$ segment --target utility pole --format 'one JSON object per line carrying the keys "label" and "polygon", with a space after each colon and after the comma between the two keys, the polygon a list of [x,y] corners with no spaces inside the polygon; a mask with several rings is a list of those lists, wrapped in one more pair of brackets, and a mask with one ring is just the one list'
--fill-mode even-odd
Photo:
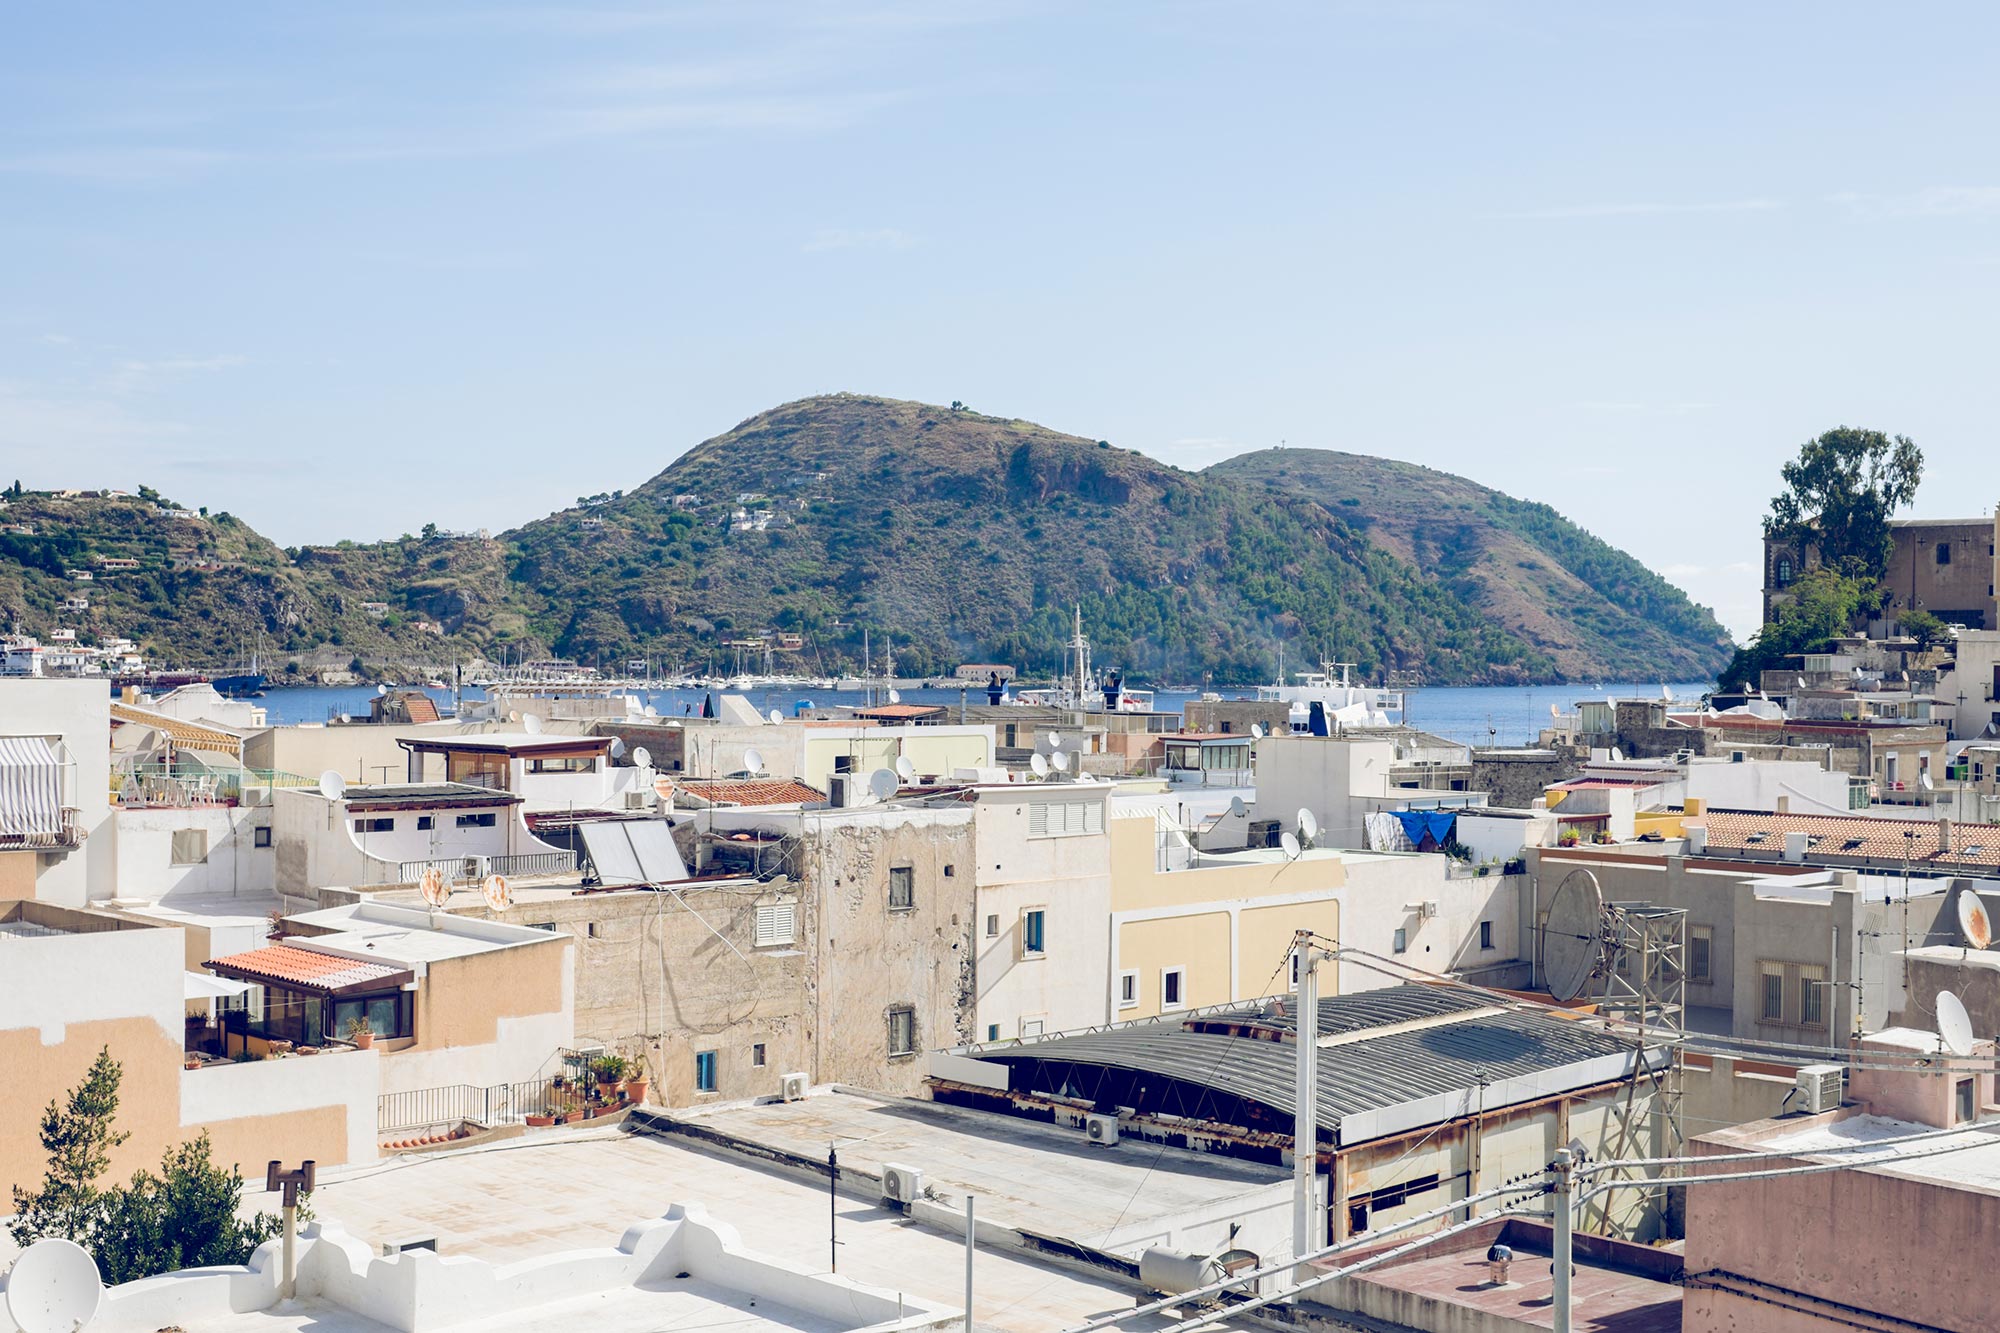
{"label": "utility pole", "polygon": [[[1317,1027],[1318,1009],[1317,964],[1332,955],[1313,944],[1311,931],[1297,930],[1294,937],[1291,959],[1297,991],[1294,1144],[1293,1255],[1305,1255],[1324,1247],[1327,1234],[1325,1215],[1318,1198],[1316,1089],[1317,1085]],[[1312,1275],[1304,1264],[1295,1271],[1295,1280],[1304,1281]]]}
{"label": "utility pole", "polygon": [[1572,1304],[1571,1285],[1573,1262],[1572,1210],[1574,1161],[1571,1151],[1566,1147],[1556,1151],[1552,1165],[1553,1250],[1552,1333],[1572,1333]]}
{"label": "utility pole", "polygon": [[966,1230],[964,1333],[973,1333],[974,1327],[973,1305],[974,1295],[974,1265],[975,1247],[974,1196],[967,1194],[965,1222]]}
{"label": "utility pole", "polygon": [[830,1142],[828,1159],[829,1171],[829,1242],[830,1272],[837,1273],[837,1223],[838,1205],[837,1182],[837,1151],[835,1145]]}

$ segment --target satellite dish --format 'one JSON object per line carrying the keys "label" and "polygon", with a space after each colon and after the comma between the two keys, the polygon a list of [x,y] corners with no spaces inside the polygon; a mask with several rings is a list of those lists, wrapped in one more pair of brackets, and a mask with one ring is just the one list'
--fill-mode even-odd
{"label": "satellite dish", "polygon": [[510,723],[520,723],[522,715],[519,710],[508,710],[507,719]]}
{"label": "satellite dish", "polygon": [[650,718],[655,718],[659,716],[657,708],[653,705],[649,703],[645,707],[643,711],[644,716]]}
{"label": "satellite dish", "polygon": [[1068,752],[1053,752],[1049,757],[1049,762],[1052,768],[1058,773],[1067,773],[1070,767],[1072,755]]}
{"label": "satellite dish", "polygon": [[1253,741],[1262,739],[1266,734],[1266,730],[1262,723],[1253,723],[1250,730]]}
{"label": "satellite dish", "polygon": [[1310,810],[1302,807],[1297,813],[1297,829],[1301,840],[1309,845],[1316,839],[1319,829],[1316,818]]}
{"label": "satellite dish", "polygon": [[901,696],[899,690],[892,688],[888,692],[888,702],[891,704],[896,704],[901,702]]}
{"label": "satellite dish", "polygon": [[624,757],[627,748],[622,738],[614,736],[611,740],[608,751],[613,760]]}
{"label": "satellite dish", "polygon": [[1303,852],[1298,837],[1289,830],[1281,834],[1280,845],[1287,859],[1295,859]]}
{"label": "satellite dish", "polygon": [[635,748],[630,752],[634,767],[647,768],[652,767],[652,756],[646,747],[641,746]]}
{"label": "satellite dish", "polygon": [[376,691],[377,696],[386,696],[388,689],[387,684],[377,684]]}
{"label": "satellite dish", "polygon": [[1975,1038],[1969,1015],[1964,1005],[1952,991],[1939,991],[1936,998],[1936,1012],[1940,1039],[1944,1050],[1955,1057],[1972,1055]]}
{"label": "satellite dish", "polygon": [[352,719],[350,712],[342,711],[339,716],[340,723],[345,724],[351,723]]}
{"label": "satellite dish", "polygon": [[887,801],[894,797],[900,785],[895,770],[885,768],[872,771],[869,780],[869,788],[876,800]]}
{"label": "satellite dish", "polygon": [[489,906],[496,912],[505,911],[511,904],[511,889],[505,877],[498,874],[489,874],[482,882],[482,891]]}
{"label": "satellite dish", "polygon": [[450,883],[438,867],[430,866],[423,871],[419,883],[420,894],[427,903],[434,908],[442,908],[449,899],[451,888]]}
{"label": "satellite dish", "polygon": [[1233,818],[1245,818],[1248,808],[1240,796],[1233,796],[1230,802],[1228,814]]}
{"label": "satellite dish", "polygon": [[1620,763],[1624,762],[1624,756],[1620,747],[1613,747],[1610,753],[1611,760]]}
{"label": "satellite dish", "polygon": [[1960,890],[1956,906],[1958,919],[1967,947],[1982,950],[1988,948],[1993,940],[1992,924],[1981,897],[1975,890],[1968,887]]}
{"label": "satellite dish", "polygon": [[522,723],[523,730],[530,735],[542,734],[543,726],[542,718],[537,714],[528,714],[523,718]]}
{"label": "satellite dish", "polygon": [[1554,894],[1542,931],[1542,954],[1545,980],[1553,997],[1566,1003],[1581,994],[1601,961],[1601,926],[1604,910],[1602,890],[1592,872],[1579,868],[1567,875]]}
{"label": "satellite dish", "polygon": [[895,769],[901,781],[908,782],[916,776],[916,771],[913,762],[906,756],[899,756],[895,763]]}
{"label": "satellite dish", "polygon": [[90,1324],[97,1317],[103,1298],[103,1284],[95,1261],[84,1248],[67,1239],[45,1238],[32,1243],[13,1263],[5,1290],[6,1310],[13,1324],[25,1333],[74,1333]]}
{"label": "satellite dish", "polygon": [[1550,715],[1552,719],[1559,719],[1560,713],[1558,706],[1553,702],[1548,705]]}
{"label": "satellite dish", "polygon": [[1051,750],[1059,749],[1063,740],[1059,732],[1050,731],[1047,737]]}
{"label": "satellite dish", "polygon": [[318,789],[322,796],[329,801],[338,801],[345,795],[346,783],[341,773],[336,770],[328,769],[319,776]]}
{"label": "satellite dish", "polygon": [[780,710],[774,708],[769,711],[768,718],[769,722],[774,725],[782,724],[783,720],[783,716]]}
{"label": "satellite dish", "polygon": [[756,748],[749,748],[744,752],[743,761],[745,770],[752,774],[765,772],[764,758]]}
{"label": "satellite dish", "polygon": [[1672,690],[1663,682],[1661,688],[1661,696],[1663,700],[1671,701],[1673,698]]}
{"label": "satellite dish", "polygon": [[1030,767],[1033,774],[1039,778],[1046,777],[1050,771],[1050,767],[1047,758],[1039,753],[1035,753],[1030,760]]}
{"label": "satellite dish", "polygon": [[1922,789],[1928,791],[1933,789],[1934,785],[1931,775],[1927,770],[1919,774],[1919,783]]}

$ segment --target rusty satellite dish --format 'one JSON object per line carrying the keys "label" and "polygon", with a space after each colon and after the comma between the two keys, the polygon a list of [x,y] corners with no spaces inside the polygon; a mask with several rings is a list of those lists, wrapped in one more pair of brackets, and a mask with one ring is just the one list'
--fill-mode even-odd
{"label": "rusty satellite dish", "polygon": [[1573,870],[1558,886],[1541,930],[1544,978],[1553,997],[1563,1003],[1581,995],[1602,960],[1602,927],[1604,903],[1601,887],[1592,872],[1581,868]]}

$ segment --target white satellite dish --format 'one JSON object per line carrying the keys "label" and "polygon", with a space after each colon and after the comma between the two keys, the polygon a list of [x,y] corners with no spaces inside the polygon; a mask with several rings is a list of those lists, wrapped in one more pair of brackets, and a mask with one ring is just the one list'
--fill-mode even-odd
{"label": "white satellite dish", "polygon": [[1058,773],[1065,773],[1070,770],[1072,755],[1068,752],[1053,752],[1049,757],[1049,762],[1052,768]]}
{"label": "white satellite dish", "polygon": [[1251,727],[1250,732],[1253,741],[1263,739],[1266,734],[1266,730],[1263,724],[1259,723],[1253,723]]}
{"label": "white satellite dish", "polygon": [[352,720],[351,713],[344,711],[339,716],[339,722],[343,724],[349,724]]}
{"label": "white satellite dish", "polygon": [[339,771],[330,769],[320,775],[318,789],[321,795],[329,801],[338,801],[344,796],[347,785],[343,776]]}
{"label": "white satellite dish", "polygon": [[438,867],[430,866],[423,871],[419,881],[419,891],[424,900],[434,908],[441,908],[448,902],[451,891],[450,882]]}
{"label": "white satellite dish", "polygon": [[1928,791],[1933,789],[1934,785],[1931,774],[1927,771],[1919,774],[1919,783],[1922,789]]}
{"label": "white satellite dish", "polygon": [[1033,774],[1039,778],[1046,777],[1050,771],[1048,760],[1041,753],[1035,753],[1030,760],[1030,767]]}
{"label": "white satellite dish", "polygon": [[1956,905],[1957,914],[1966,947],[1983,950],[1989,947],[1993,940],[1993,932],[1990,918],[1979,893],[1967,886],[1959,892]]}
{"label": "white satellite dish", "polygon": [[659,716],[657,708],[653,705],[649,703],[643,708],[643,716],[650,718],[655,718]]}
{"label": "white satellite dish", "polygon": [[543,722],[539,714],[529,714],[523,717],[522,724],[523,730],[530,735],[536,735],[541,734],[543,727]]}
{"label": "white satellite dish", "polygon": [[1560,716],[1558,705],[1552,702],[1548,705],[1549,713],[1552,719],[1558,719]]}
{"label": "white satellite dish", "polygon": [[1673,698],[1672,689],[1663,682],[1661,688],[1661,695],[1664,700],[1671,701]]}
{"label": "white satellite dish", "polygon": [[916,775],[915,765],[907,756],[899,756],[895,763],[895,769],[900,779],[905,782],[911,781]]}
{"label": "white satellite dish", "polygon": [[511,890],[505,877],[498,874],[488,874],[481,883],[482,891],[489,906],[496,912],[505,911],[511,904]]}
{"label": "white satellite dish", "polygon": [[1602,955],[1602,923],[1604,912],[1602,890],[1592,872],[1579,868],[1567,875],[1554,893],[1542,930],[1543,975],[1551,993],[1559,1002],[1568,1002],[1580,995],[1598,968]]}
{"label": "white satellite dish", "polygon": [[1310,809],[1302,808],[1297,813],[1297,830],[1302,841],[1308,844],[1314,843],[1319,831],[1317,820]]}
{"label": "white satellite dish", "polygon": [[764,773],[764,758],[756,748],[749,748],[744,752],[743,761],[744,767],[747,772],[755,774]]}
{"label": "white satellite dish", "polygon": [[769,711],[768,718],[769,722],[774,725],[782,724],[783,720],[783,715],[780,710],[774,708]]}
{"label": "white satellite dish", "polygon": [[1244,818],[1247,814],[1248,808],[1240,796],[1232,796],[1228,812],[1231,818]]}
{"label": "white satellite dish", "polygon": [[1952,991],[1939,991],[1936,998],[1936,1010],[1939,1034],[1944,1050],[1954,1056],[1970,1056],[1973,1052],[1975,1038],[1969,1015],[1963,1003]]}
{"label": "white satellite dish", "polygon": [[378,696],[386,696],[389,688],[386,684],[378,684],[376,688],[376,692]]}
{"label": "white satellite dish", "polygon": [[74,1333],[92,1323],[99,1311],[103,1297],[103,1284],[95,1261],[84,1248],[67,1239],[45,1238],[34,1242],[14,1260],[5,1290],[6,1310],[13,1324],[24,1333]]}
{"label": "white satellite dish", "polygon": [[614,736],[611,740],[608,749],[609,754],[614,760],[624,757],[627,748],[622,738]]}
{"label": "white satellite dish", "polygon": [[901,696],[899,690],[892,688],[888,692],[888,702],[891,704],[897,704],[901,702]]}
{"label": "white satellite dish", "polygon": [[652,756],[646,747],[641,746],[635,748],[630,752],[634,767],[647,768],[652,767]]}
{"label": "white satellite dish", "polygon": [[1048,742],[1051,750],[1059,749],[1062,743],[1062,739],[1060,733],[1052,731],[1048,733]]}
{"label": "white satellite dish", "polygon": [[893,769],[875,769],[869,777],[869,788],[872,794],[877,800],[886,801],[894,798],[899,786],[897,775]]}
{"label": "white satellite dish", "polygon": [[1297,836],[1290,831],[1286,831],[1281,835],[1280,846],[1287,859],[1295,859],[1302,853],[1302,848]]}
{"label": "white satellite dish", "polygon": [[1625,759],[1621,748],[1613,747],[1610,752],[1610,756],[1613,762],[1623,763]]}

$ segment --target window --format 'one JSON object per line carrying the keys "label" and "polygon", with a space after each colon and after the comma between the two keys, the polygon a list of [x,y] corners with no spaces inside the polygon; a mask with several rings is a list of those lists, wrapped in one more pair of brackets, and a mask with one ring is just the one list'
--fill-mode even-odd
{"label": "window", "polygon": [[345,1040],[351,1023],[358,1019],[364,1022],[377,1037],[388,1039],[412,1035],[410,995],[404,992],[393,991],[336,1000],[332,1006],[332,1035]]}
{"label": "window", "polygon": [[1376,1190],[1365,1196],[1365,1203],[1372,1212],[1379,1213],[1399,1206],[1408,1201],[1411,1197],[1427,1193],[1438,1188],[1441,1178],[1435,1173]]}
{"label": "window", "polygon": [[1939,542],[1935,549],[1935,561],[1937,565],[1942,566],[1951,564],[1951,549],[1949,544],[1945,542]]}
{"label": "window", "polygon": [[888,1054],[892,1057],[909,1056],[916,1052],[915,1018],[913,1006],[893,1006],[888,1012]]}
{"label": "window", "polygon": [[1490,950],[1495,947],[1493,937],[1492,923],[1488,921],[1481,921],[1479,925],[1479,947],[1483,950]]}
{"label": "window", "polygon": [[695,1061],[695,1090],[699,1093],[713,1093],[718,1089],[717,1070],[717,1052],[713,1051],[696,1052]]}
{"label": "window", "polygon": [[456,817],[456,827],[460,828],[481,827],[495,827],[497,822],[496,814],[492,812],[484,812],[472,814],[461,814]]}
{"label": "window", "polygon": [[1690,928],[1688,946],[1688,981],[1698,983],[1712,983],[1712,957],[1713,927],[1695,926]]}
{"label": "window", "polygon": [[419,831],[429,831],[434,829],[435,823],[435,818],[431,815],[419,815],[417,821],[417,827]]}
{"label": "window", "polygon": [[1117,980],[1117,1008],[1124,1009],[1134,1007],[1138,1004],[1138,973],[1134,971],[1120,971]]}
{"label": "window", "polygon": [[394,830],[396,821],[391,817],[357,818],[354,826],[356,833],[388,833]]}
{"label": "window", "polygon": [[756,907],[754,942],[755,947],[766,947],[792,944],[795,938],[795,904],[788,903],[762,904]]}
{"label": "window", "polygon": [[530,760],[529,769],[530,773],[570,773],[595,771],[596,761],[594,757],[584,756],[580,757],[550,758],[538,758]]}
{"label": "window", "polygon": [[999,934],[999,916],[995,914],[987,914],[985,921],[985,933],[988,938],[996,938]]}
{"label": "window", "polygon": [[1027,1019],[1023,1018],[1021,1022],[1021,1038],[1026,1039],[1038,1038],[1044,1035],[1046,1028],[1046,1020],[1042,1018]]}
{"label": "window", "polygon": [[990,1043],[999,1039],[999,1024],[989,1024],[987,1030],[987,1035],[986,1040]]}
{"label": "window", "polygon": [[752,1044],[751,1065],[756,1068],[762,1068],[766,1066],[766,1044],[761,1042]]}
{"label": "window", "polygon": [[909,911],[914,909],[914,868],[907,866],[890,867],[889,878],[888,906],[890,911]]}
{"label": "window", "polygon": [[1760,1021],[1771,1023],[1782,1023],[1784,1019],[1784,969],[1781,963],[1760,962]]}
{"label": "window", "polygon": [[1776,582],[1779,587],[1788,586],[1793,580],[1793,566],[1790,557],[1782,557],[1777,561],[1776,572]]}
{"label": "window", "polygon": [[1393,932],[1392,945],[1392,953],[1401,954],[1407,951],[1407,928],[1398,928]]}
{"label": "window", "polygon": [[1033,909],[1022,912],[1022,939],[1021,948],[1023,956],[1039,956],[1045,952],[1045,911],[1041,909]]}
{"label": "window", "polygon": [[586,923],[586,938],[596,938],[599,933],[598,923],[593,921]]}
{"label": "window", "polygon": [[171,833],[170,856],[173,865],[190,865],[206,863],[208,851],[208,832],[204,829],[179,829]]}
{"label": "window", "polygon": [[950,864],[946,864],[942,869],[943,877],[948,878],[954,878],[954,866]]}
{"label": "window", "polygon": [[1002,745],[1006,748],[1017,748],[1017,724],[1009,722],[1004,725],[1004,734]]}
{"label": "window", "polygon": [[1161,978],[1161,1009],[1171,1009],[1185,1007],[1185,967],[1180,967],[1162,969]]}
{"label": "window", "polygon": [[1955,1123],[1969,1122],[1975,1119],[1974,1079],[1960,1079],[1955,1086],[1956,1110]]}
{"label": "window", "polygon": [[1028,802],[1029,838],[1046,838],[1094,834],[1103,832],[1103,801],[1094,799],[1079,800],[1036,800]]}
{"label": "window", "polygon": [[1796,970],[1798,998],[1798,1022],[1801,1027],[1822,1028],[1826,1026],[1825,1012],[1827,988],[1824,965],[1799,965]]}
{"label": "window", "polygon": [[253,830],[253,848],[269,848],[273,845],[272,840],[272,828],[268,826],[256,826]]}
{"label": "window", "polygon": [[835,757],[833,772],[838,773],[849,773],[854,771],[854,760],[852,755],[840,755]]}

